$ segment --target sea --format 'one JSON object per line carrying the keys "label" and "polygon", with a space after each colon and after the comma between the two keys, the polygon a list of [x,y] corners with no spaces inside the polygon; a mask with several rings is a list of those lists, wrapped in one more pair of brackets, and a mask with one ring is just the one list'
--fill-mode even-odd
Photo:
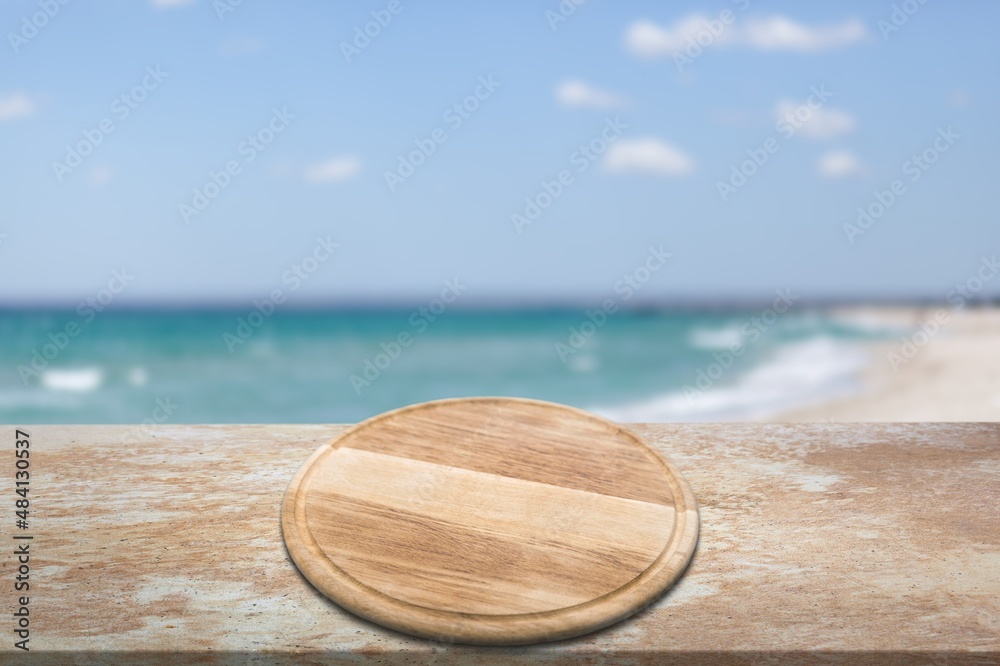
{"label": "sea", "polygon": [[753,420],[858,392],[858,373],[869,363],[864,342],[886,338],[894,332],[848,324],[819,311],[804,310],[773,316],[759,310],[588,312],[582,309],[449,311],[439,315],[403,308],[284,311],[267,314],[244,310],[135,310],[111,312],[0,310],[0,421],[8,424],[107,423],[351,423],[415,402],[462,396],[521,396],[574,405],[623,422]]}

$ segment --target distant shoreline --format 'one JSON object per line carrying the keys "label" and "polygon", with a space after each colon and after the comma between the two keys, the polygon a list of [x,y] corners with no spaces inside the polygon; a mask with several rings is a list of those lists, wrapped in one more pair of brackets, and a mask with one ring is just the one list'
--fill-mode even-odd
{"label": "distant shoreline", "polygon": [[[944,301],[904,300],[807,300],[803,298],[795,304],[798,311],[818,310],[825,314],[859,312],[898,313],[890,316],[895,320],[907,317],[906,313],[943,308],[951,310],[952,305]],[[649,314],[730,313],[756,310],[769,305],[772,299],[674,301],[668,302],[637,302],[621,304],[620,312],[628,314]],[[449,308],[450,312],[471,314],[576,313],[601,306],[602,298],[595,301],[516,303],[493,301],[456,303]],[[245,300],[193,303],[150,303],[131,305],[110,305],[103,311],[111,314],[186,313],[243,313],[256,297],[249,297]],[[350,301],[289,303],[282,305],[281,312],[325,314],[343,312],[396,312],[412,310],[426,304],[426,300],[388,301]],[[0,303],[0,314],[73,312],[80,302],[62,303]],[[1000,308],[1000,296],[991,300],[969,300],[965,310],[984,311]]]}
{"label": "distant shoreline", "polygon": [[[957,310],[945,305],[925,305],[918,307],[889,307],[863,306],[831,310],[828,315],[856,326],[899,328],[900,333],[890,341],[862,344],[869,357],[869,365],[860,375],[862,390],[856,395],[775,415],[766,420],[775,422],[928,421],[1000,421],[1000,308],[967,307]],[[934,323],[943,310],[948,319],[935,329]]]}

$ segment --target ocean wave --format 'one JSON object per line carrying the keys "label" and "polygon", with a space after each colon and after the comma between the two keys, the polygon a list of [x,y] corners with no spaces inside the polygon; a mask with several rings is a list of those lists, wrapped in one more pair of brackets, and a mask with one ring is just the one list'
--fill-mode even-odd
{"label": "ocean wave", "polygon": [[[854,393],[857,389],[856,375],[867,363],[867,356],[860,346],[823,336],[787,344],[776,349],[772,356],[759,365],[738,376],[733,384],[713,386],[702,392],[673,391],[643,401],[616,407],[596,407],[591,410],[614,420],[625,422],[748,420],[763,418],[794,408]],[[688,385],[696,386],[693,376]]]}
{"label": "ocean wave", "polygon": [[[71,394],[55,392],[43,389],[18,389],[11,391],[0,391],[0,410],[8,410],[29,408],[34,409],[58,409],[73,408],[79,406],[79,397]],[[5,414],[4,418],[9,418]]]}
{"label": "ocean wave", "polygon": [[689,344],[696,348],[703,349],[727,349],[736,344],[742,343],[743,337],[739,326],[735,325],[714,329],[696,328],[691,331],[688,338]]}
{"label": "ocean wave", "polygon": [[40,379],[43,386],[51,390],[61,391],[88,392],[97,389],[103,382],[104,372],[99,368],[80,368],[69,370],[47,370],[43,372]]}
{"label": "ocean wave", "polygon": [[127,377],[128,383],[135,387],[141,387],[146,385],[149,380],[149,374],[145,367],[140,366],[136,366],[128,371]]}

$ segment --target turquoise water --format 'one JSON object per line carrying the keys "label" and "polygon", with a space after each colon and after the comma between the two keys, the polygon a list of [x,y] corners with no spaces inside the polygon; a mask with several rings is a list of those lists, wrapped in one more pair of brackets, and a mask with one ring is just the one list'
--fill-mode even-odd
{"label": "turquoise water", "polygon": [[[412,310],[390,311],[278,312],[240,327],[237,317],[247,319],[248,311],[127,312],[101,313],[0,311],[0,421],[7,423],[139,423],[149,419],[173,423],[353,422],[395,407],[426,400],[469,395],[509,395],[544,399],[595,410],[621,420],[716,420],[753,418],[856,389],[853,377],[866,360],[856,342],[877,335],[834,322],[818,312],[788,312],[762,330],[749,323],[761,310],[708,313],[654,312],[612,314],[601,326],[590,326],[583,311],[446,312],[433,321]],[[724,370],[725,350],[738,342],[745,351]],[[703,393],[684,392],[684,385],[697,388],[700,376]]]}

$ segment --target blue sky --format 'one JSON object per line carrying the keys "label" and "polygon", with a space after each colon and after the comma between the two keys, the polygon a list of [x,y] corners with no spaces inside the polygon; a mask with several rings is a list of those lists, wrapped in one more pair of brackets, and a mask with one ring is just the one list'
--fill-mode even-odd
{"label": "blue sky", "polygon": [[[0,146],[4,204],[0,221],[0,303],[76,303],[107,285],[115,269],[135,275],[115,304],[244,302],[288,285],[281,276],[313,254],[319,238],[331,238],[339,247],[289,298],[294,302],[424,302],[456,277],[468,285],[466,301],[598,301],[660,245],[672,255],[668,265],[642,288],[641,299],[760,298],[789,287],[808,298],[943,297],[1000,249],[993,195],[995,187],[1000,54],[994,34],[1000,7],[990,2],[897,2],[896,23],[891,2],[794,3],[790,2],[640,3],[587,0],[558,23],[559,3],[244,2],[219,15],[220,0],[70,2],[40,18],[44,3],[17,0],[0,7]],[[844,230],[867,208],[898,179],[903,189],[861,235]],[[529,224],[515,224],[531,200],[546,203],[544,182],[556,181],[567,177],[557,197]],[[386,183],[418,143],[435,148],[402,182]],[[197,197],[227,165],[236,165],[227,185],[194,216]],[[374,13],[392,19],[346,58],[345,48]],[[776,147],[745,182],[721,195],[743,161]],[[91,142],[78,166],[67,169],[67,147]],[[936,161],[915,169],[911,158],[927,151]],[[801,115],[789,136],[779,119]],[[600,152],[580,153],[592,140]]]}

